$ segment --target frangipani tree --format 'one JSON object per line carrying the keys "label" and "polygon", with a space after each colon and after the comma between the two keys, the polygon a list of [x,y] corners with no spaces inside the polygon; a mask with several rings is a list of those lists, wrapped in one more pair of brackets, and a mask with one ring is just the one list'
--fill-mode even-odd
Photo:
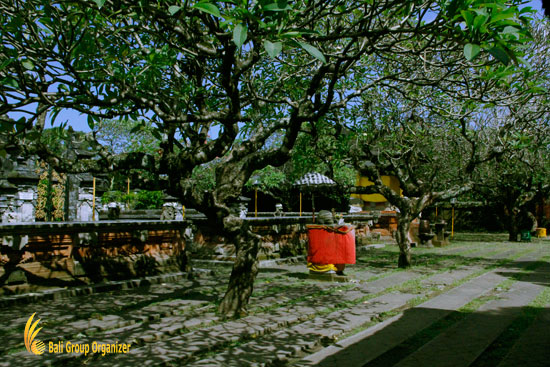
{"label": "frangipani tree", "polygon": [[[0,99],[0,126],[10,144],[16,144],[30,154],[37,154],[63,172],[100,172],[124,169],[144,169],[159,177],[171,194],[206,214],[215,228],[219,228],[237,248],[237,257],[220,311],[229,315],[241,314],[248,301],[257,269],[258,239],[248,230],[246,223],[230,212],[227,203],[238,195],[253,173],[269,165],[278,166],[288,160],[302,125],[342,109],[365,92],[386,81],[403,77],[400,68],[386,69],[382,76],[376,66],[357,62],[375,54],[398,62],[403,54],[420,60],[431,49],[460,49],[463,57],[474,60],[478,52],[506,63],[516,58],[518,47],[527,37],[522,13],[516,8],[520,1],[486,3],[479,1],[343,1],[195,1],[97,0],[91,1],[1,0]],[[87,115],[91,129],[101,119],[143,119],[151,122],[160,147],[158,152],[114,152],[97,143],[93,133],[86,136],[96,155],[69,160],[51,151],[40,138],[45,125],[64,109],[73,109]],[[215,186],[208,190],[194,179],[202,167],[215,161]],[[282,136],[277,145],[268,144],[275,133]]]}
{"label": "frangipani tree", "polygon": [[[500,210],[496,214],[501,217],[509,234],[509,240],[516,241],[520,230],[529,228],[520,222],[528,216],[533,216],[529,209],[535,198],[548,196],[550,187],[549,156],[550,103],[549,96],[550,80],[548,75],[550,48],[548,37],[550,30],[550,23],[546,18],[533,23],[532,32],[534,40],[530,45],[527,59],[530,65],[531,77],[539,82],[539,86],[529,100],[524,103],[511,103],[496,112],[494,117],[495,129],[492,135],[501,142],[503,154],[497,160],[485,163],[479,170],[475,193],[483,200],[491,203]],[[505,126],[506,128],[497,130],[497,125]]]}

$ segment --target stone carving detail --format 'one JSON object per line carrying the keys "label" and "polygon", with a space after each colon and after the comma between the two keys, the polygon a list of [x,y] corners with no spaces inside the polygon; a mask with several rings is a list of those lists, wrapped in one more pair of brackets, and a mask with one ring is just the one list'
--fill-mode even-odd
{"label": "stone carving detail", "polygon": [[176,210],[174,206],[169,204],[164,204],[162,210],[161,216],[160,219],[163,220],[175,220],[176,218]]}

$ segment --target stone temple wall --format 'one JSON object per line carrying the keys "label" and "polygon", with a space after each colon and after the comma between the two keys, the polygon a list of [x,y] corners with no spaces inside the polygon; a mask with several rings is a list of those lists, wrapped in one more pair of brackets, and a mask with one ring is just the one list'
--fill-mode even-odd
{"label": "stone temple wall", "polygon": [[[105,221],[86,223],[81,222],[52,224],[42,223],[30,224],[25,227],[25,236],[17,235],[3,236],[1,240],[8,239],[12,240],[23,237],[27,238],[24,246],[0,246],[0,293],[18,293],[31,291],[41,287],[81,285],[108,280],[119,280],[163,273],[188,271],[191,263],[187,259],[232,260],[235,247],[220,236],[214,234],[215,230],[204,220],[196,223],[189,221],[133,221]],[[271,259],[304,255],[307,247],[307,236],[304,224],[255,226],[252,230],[262,236],[259,259]],[[159,223],[167,223],[165,228],[153,228]],[[21,224],[11,226],[14,228]]]}
{"label": "stone temple wall", "polygon": [[25,246],[0,246],[0,293],[18,293],[31,291],[42,287],[83,285],[108,280],[119,280],[172,272],[186,271],[188,266],[185,249],[184,231],[176,229],[139,229],[101,230],[101,223],[98,224],[100,231],[76,232],[69,225],[64,233],[54,229],[50,235],[43,230],[28,230],[28,235],[23,236],[17,235],[3,236],[2,241],[9,242],[25,236]]}

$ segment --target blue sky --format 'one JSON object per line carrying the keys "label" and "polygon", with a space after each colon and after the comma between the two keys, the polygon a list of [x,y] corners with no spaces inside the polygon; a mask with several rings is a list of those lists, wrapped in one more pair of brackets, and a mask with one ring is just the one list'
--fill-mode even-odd
{"label": "blue sky", "polygon": [[[59,113],[59,115],[57,116],[55,125],[58,125],[63,122],[67,121],[69,125],[73,127],[73,129],[81,131],[90,131],[87,121],[87,116],[80,113],[74,110],[67,109]],[[542,14],[541,5],[541,0],[527,2],[525,6],[530,6],[535,9]],[[50,127],[48,121],[47,123],[47,127]]]}

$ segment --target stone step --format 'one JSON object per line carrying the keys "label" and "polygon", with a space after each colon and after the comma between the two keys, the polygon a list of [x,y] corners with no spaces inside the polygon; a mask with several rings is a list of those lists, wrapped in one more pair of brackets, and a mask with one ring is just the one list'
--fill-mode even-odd
{"label": "stone step", "polygon": [[[39,309],[37,316],[50,325],[41,332],[42,340],[58,339],[63,336],[66,340],[73,340],[76,335],[83,334],[87,335],[107,330],[121,328],[146,321],[152,321],[161,317],[181,313],[186,313],[190,310],[208,302],[205,301],[183,300],[178,299],[172,300],[156,301],[160,298],[158,294],[154,294],[155,290],[151,289],[151,294],[138,294],[131,292],[126,295],[117,295],[115,302],[111,294],[100,294],[81,297],[79,304],[73,303],[65,304],[67,300],[61,300],[44,304],[34,305],[33,310]],[[11,329],[5,335],[14,335],[7,343],[3,343],[0,347],[0,351],[11,349],[18,346],[23,346],[23,340],[18,336],[24,327],[28,317],[16,317],[10,325]],[[119,307],[123,309],[132,309],[132,311],[122,317],[111,313]],[[152,307],[148,306],[133,310],[132,306],[139,303],[155,303]],[[10,308],[7,312],[28,308],[22,306]],[[31,315],[30,311],[19,311],[18,314]],[[166,288],[177,287],[176,284],[162,286]]]}
{"label": "stone step", "polygon": [[[187,315],[161,317],[153,323],[147,324],[142,327],[124,327],[119,330],[126,333],[123,340],[120,334],[110,331],[103,333],[97,333],[88,338],[80,338],[72,342],[89,343],[96,341],[106,344],[115,337],[126,342],[135,341],[146,344],[141,347],[134,344],[130,354],[104,358],[94,361],[94,365],[110,365],[118,360],[133,360],[137,363],[146,356],[154,354],[157,348],[169,350],[176,348],[177,360],[188,358],[197,353],[244,338],[261,335],[272,332],[288,325],[305,321],[313,315],[322,311],[326,308],[325,304],[330,301],[331,295],[324,295],[319,298],[321,304],[316,307],[307,307],[311,300],[306,299],[291,306],[276,309],[269,314],[257,316],[251,316],[235,321],[230,321],[217,325],[188,332],[185,323],[197,320]],[[58,363],[79,357],[78,355],[44,355],[42,359],[45,362]],[[212,315],[198,316],[199,323],[204,325],[218,320],[218,316]],[[177,348],[182,340],[185,341],[185,349]],[[24,359],[26,352],[12,355]],[[187,333],[174,337],[169,336],[180,333],[184,331]]]}
{"label": "stone step", "polygon": [[543,286],[527,282],[520,281],[513,284],[509,291],[503,294],[501,299],[495,300],[484,304],[475,312],[453,326],[395,365],[397,367],[419,366],[456,367],[469,366],[507,327],[517,317],[521,314],[522,309],[543,290]]}
{"label": "stone step", "polygon": [[[333,341],[341,335],[370,321],[378,312],[377,306],[386,311],[404,306],[408,300],[418,296],[398,293],[390,293],[369,301],[374,307],[363,304],[332,313],[298,325],[218,354],[214,357],[192,363],[191,366],[237,366],[282,364],[289,359],[324,342]],[[462,286],[452,290],[448,293],[448,298],[442,300],[437,298],[424,304],[428,309],[432,308],[436,311],[430,314],[434,322],[473,299],[491,290],[506,278],[494,273],[487,273],[477,279],[478,283],[471,281]],[[426,321],[413,316],[412,321],[415,327],[411,327],[411,334],[404,334],[398,327],[391,328],[387,331],[401,338],[400,342],[427,326]],[[402,283],[412,278],[410,272],[394,273],[391,277],[379,279],[375,282],[384,283],[388,287]],[[385,352],[379,344],[375,343],[367,348],[361,346],[357,354],[364,355],[366,350],[380,353],[373,355],[371,359]],[[464,271],[457,271],[452,281],[458,280],[474,273],[479,269],[471,267]],[[432,275],[428,280],[437,283],[449,281],[449,276],[445,273]],[[347,356],[335,363],[329,361],[326,366],[341,365],[352,366]],[[311,360],[304,359],[304,365],[310,365]],[[382,288],[382,284],[373,283],[377,289]],[[364,362],[358,362],[357,366],[362,366]],[[388,343],[389,348],[396,344]]]}
{"label": "stone step", "polygon": [[[276,310],[277,321],[280,321],[274,328],[273,325],[266,327],[269,323],[263,322],[261,328],[242,333],[228,333],[227,328],[232,329],[231,324],[223,324],[223,330],[214,332],[216,343],[214,345],[206,343],[204,349],[209,350],[214,349],[221,343],[229,343],[237,341],[243,336],[247,338],[252,335],[259,336],[263,335],[282,326],[291,325],[297,322],[302,321],[323,310],[323,307],[316,310],[306,306],[295,305],[294,309],[281,308]],[[398,271],[386,277],[375,280],[375,281],[356,285],[357,290],[354,294],[347,291],[347,296],[344,300],[349,300],[358,299],[365,296],[365,293],[376,293],[393,286],[398,285],[421,275],[413,271]],[[330,339],[342,334],[338,331],[334,332],[331,331],[328,335],[318,335],[314,333],[311,335],[317,335],[316,340],[317,344],[320,339]],[[196,347],[201,344],[200,340],[195,341],[186,339],[186,334],[176,338],[188,340],[188,344]],[[198,350],[194,350],[189,354],[184,353],[176,359],[180,360],[192,357]],[[169,349],[169,346],[180,341],[167,339],[167,345],[162,349]],[[329,301],[332,296],[328,294],[320,303],[325,303]],[[444,277],[444,274],[437,274],[433,277]],[[304,305],[311,301],[305,300]],[[306,345],[311,345],[310,339]],[[146,345],[145,348],[154,347]],[[294,327],[300,328],[301,324]],[[466,276],[470,273],[463,273]],[[383,307],[389,307],[383,304]],[[239,330],[238,326],[235,330]]]}
{"label": "stone step", "polygon": [[[306,357],[296,365],[301,366],[333,366],[337,365],[356,366],[362,366],[400,344],[420,331],[451,313],[465,304],[491,290],[504,279],[493,273],[487,273],[472,280],[403,313],[374,326],[353,336]],[[442,273],[442,279],[447,278]],[[465,277],[470,274],[462,273]]]}
{"label": "stone step", "polygon": [[205,359],[188,364],[188,366],[243,366],[281,364],[304,350],[309,350],[325,341],[333,341],[343,334],[370,321],[380,313],[404,306],[407,302],[417,296],[413,294],[405,294],[398,292],[393,292],[373,299],[369,301],[346,309],[333,312],[327,315],[317,317],[313,319],[274,333],[263,338],[249,342],[234,348],[217,353],[215,357]]}
{"label": "stone step", "polygon": [[[257,338],[274,332],[284,327],[292,327],[309,319],[322,312],[336,300],[351,300],[349,295],[344,298],[331,293],[316,297],[316,306],[311,306],[313,297],[307,298],[290,306],[276,308],[268,313],[261,313],[246,317],[236,321],[232,321],[173,337],[148,343],[143,346],[132,349],[130,354],[122,356],[113,356],[106,365],[119,359],[137,361],[144,356],[152,353],[159,348],[163,350],[175,350],[163,357],[163,363],[172,359],[183,362],[200,352],[217,349],[224,345],[243,339]],[[388,288],[420,275],[414,272],[399,272],[377,281],[386,280]],[[354,285],[359,289],[351,297],[356,300],[366,296],[373,290],[365,292],[360,290],[358,285]],[[102,365],[103,359],[94,361],[94,365]],[[376,285],[376,289],[385,290],[381,283]],[[379,307],[387,307],[387,304],[381,303]]]}
{"label": "stone step", "polygon": [[[182,280],[177,283],[152,285],[146,294],[135,293],[140,290],[123,291],[128,295],[118,294],[114,303],[109,293],[98,294],[80,297],[82,304],[67,304],[72,307],[64,310],[70,315],[64,316],[59,316],[59,304],[66,301],[51,302],[42,304],[51,311],[41,312],[39,316],[46,320],[54,319],[58,326],[52,325],[41,333],[45,342],[62,337],[66,340],[74,340],[76,335],[93,333],[93,338],[112,335],[114,330],[133,330],[136,335],[140,331],[138,339],[132,335],[132,340],[143,341],[158,340],[188,329],[206,326],[217,319],[206,315],[207,321],[199,314],[191,314],[179,318],[180,326],[166,326],[166,332],[161,332],[164,328],[149,328],[149,322],[153,325],[157,324],[164,325],[161,320],[174,315],[187,313],[190,307],[179,307],[179,303],[188,305],[192,304],[194,308],[204,304],[208,301],[172,300],[155,302],[160,296],[174,292],[191,285],[190,281]],[[303,297],[309,293],[319,292],[319,287],[313,283],[308,287],[296,287],[283,295],[262,297],[253,299],[255,308],[266,307],[289,302],[294,298]],[[102,322],[102,318],[106,321],[114,315],[105,314],[118,304],[127,306],[138,303],[151,304],[134,310],[115,322]],[[18,338],[28,318],[19,317],[13,324],[13,328],[10,332],[13,336],[8,344],[4,344],[5,350],[23,346],[22,339]],[[225,286],[218,281],[206,279],[196,279],[195,286],[202,289],[211,285],[218,285],[221,291]],[[257,291],[270,288],[273,284],[261,284],[256,287]],[[88,311],[99,316],[81,318],[77,317]],[[140,327],[135,327],[136,323],[146,323]]]}
{"label": "stone step", "polygon": [[[136,324],[146,321],[159,327],[149,329],[160,334],[161,341],[149,342],[143,347],[133,346],[131,355],[102,357],[89,361],[92,366],[99,362],[105,365],[128,365],[129,362],[142,364],[146,361],[151,364],[169,362],[180,363],[197,354],[210,350],[218,350],[236,341],[254,340],[264,335],[269,336],[280,331],[284,327],[293,328],[305,324],[310,318],[326,312],[327,306],[336,299],[340,301],[352,301],[368,295],[372,295],[422,275],[417,271],[399,271],[373,281],[353,285],[353,291],[343,292],[341,297],[337,291],[317,298],[312,296],[321,290],[330,290],[334,285],[317,283],[297,286],[288,292],[268,292],[254,300],[253,308],[261,311],[261,307],[272,306],[271,311],[265,311],[249,317],[187,332],[178,325],[185,315],[165,314],[171,310],[164,305],[141,306],[132,309],[124,317],[135,319]],[[43,303],[40,307],[45,307],[53,319],[63,308],[63,313],[74,313],[78,315],[80,307],[86,312],[97,309],[116,307],[121,295],[102,294],[78,298],[79,303],[69,309],[60,302]],[[159,285],[150,286],[147,294],[141,294],[136,290],[120,292],[129,292],[124,297],[135,305],[141,303],[150,304],[157,298],[181,288],[181,284]],[[132,325],[121,325],[115,322],[102,330],[98,327],[92,339],[101,342],[105,342],[117,339],[122,335],[129,337],[139,334],[144,330]],[[36,364],[35,356],[31,356],[26,352],[10,354],[0,362],[0,366],[30,366]],[[291,346],[295,349],[310,348],[324,339],[328,340],[341,334],[322,334],[323,328],[315,330],[314,326],[307,324],[310,328],[313,340],[299,346]],[[27,317],[21,318],[22,314],[29,313],[28,306],[6,311],[20,318],[19,323],[24,326]],[[219,290],[224,288],[225,282],[220,286],[219,278],[214,280],[201,282],[200,287]],[[364,315],[359,313],[355,319],[350,319],[345,322],[351,325],[368,318]],[[257,290],[268,290],[274,283],[258,284]],[[71,321],[88,321],[88,324],[83,323],[81,328],[90,327],[88,318],[77,317]],[[285,277],[276,281],[281,283],[288,282],[289,278]],[[67,330],[66,335],[76,335],[78,332]],[[159,352],[167,351],[165,356],[154,356]],[[329,330],[337,328],[329,322]],[[40,362],[48,362],[44,354]],[[272,303],[279,298],[282,300],[280,304]],[[140,313],[147,317],[145,320],[139,318]],[[136,303],[132,298],[143,298]],[[62,359],[54,363],[66,363]],[[381,303],[382,309],[389,307]],[[75,360],[75,364],[86,360]],[[21,340],[20,335],[13,335]],[[46,332],[47,326],[41,333]]]}
{"label": "stone step", "polygon": [[[118,291],[141,287],[145,285],[149,286],[167,282],[172,282],[180,280],[188,276],[188,273],[176,273],[164,274],[142,278],[116,281],[106,281],[102,283],[65,288],[52,288],[31,293],[0,296],[0,307],[6,307],[15,305],[34,304],[41,302],[51,302],[51,300],[58,300],[64,298],[71,298],[77,296],[83,296],[94,293],[102,293],[112,291]],[[197,269],[198,273],[203,273],[202,269]]]}
{"label": "stone step", "polygon": [[[348,338],[308,356],[295,365],[300,366],[337,366],[342,365],[351,366],[362,366],[394,348],[416,334],[474,299],[484,295],[501,282],[507,278],[498,273],[506,270],[506,268],[500,268],[475,278],[451,290],[407,311]],[[474,273],[479,269],[473,267],[467,267],[467,269],[458,269],[451,274],[445,273],[424,280],[423,284],[437,284],[441,282],[448,284]],[[527,266],[531,260],[535,260],[542,256],[542,251],[525,255],[514,262],[520,268]]]}
{"label": "stone step", "polygon": [[546,308],[538,316],[533,323],[524,333],[505,358],[501,362],[497,367],[515,367],[519,366],[540,367],[547,367],[550,362],[550,309]]}

